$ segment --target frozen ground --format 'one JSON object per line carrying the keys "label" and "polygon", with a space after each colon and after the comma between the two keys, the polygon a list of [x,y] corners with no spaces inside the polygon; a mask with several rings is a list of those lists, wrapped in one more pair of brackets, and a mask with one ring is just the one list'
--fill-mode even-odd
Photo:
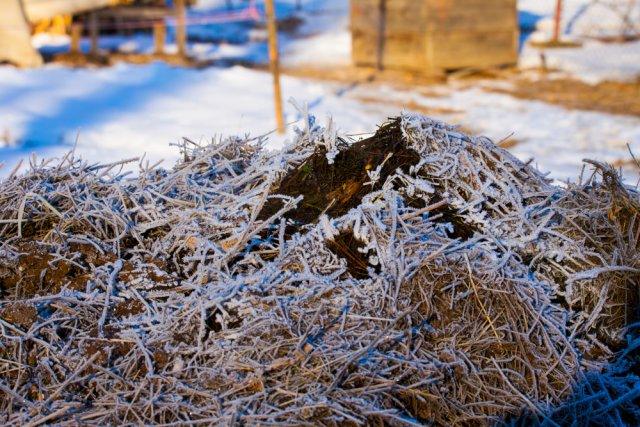
{"label": "frozen ground", "polygon": [[[75,70],[53,65],[37,70],[21,70],[0,66],[0,162],[4,163],[0,176],[7,176],[20,161],[34,153],[40,158],[64,155],[77,142],[76,151],[90,162],[104,162],[145,155],[145,159],[152,163],[164,159],[167,167],[178,158],[178,150],[170,145],[184,136],[196,141],[207,140],[216,135],[250,134],[259,135],[270,132],[274,125],[270,74],[241,67],[214,67],[202,70],[182,69],[157,63],[142,66],[120,65],[111,68]],[[482,83],[472,86],[415,87],[412,91],[374,84],[352,85],[289,77],[283,77],[283,98],[309,104],[310,111],[323,121],[329,113],[345,133],[356,135],[374,131],[377,124],[409,107],[460,125],[498,141],[512,134],[514,145],[510,150],[524,160],[534,157],[540,169],[559,179],[576,178],[583,158],[593,158],[611,162],[628,161],[627,143],[635,153],[640,153],[640,118],[571,110],[535,101],[520,100],[483,90]],[[304,67],[348,65],[350,54],[347,13],[348,1],[324,1],[303,1],[304,24],[281,38],[284,65]],[[260,28],[246,27],[247,42],[237,44],[194,43],[191,48],[202,56],[237,57],[260,63],[266,54]],[[640,61],[625,61],[615,51],[632,45],[602,45],[606,55],[596,53],[604,75],[625,78],[640,68]],[[538,29],[534,36],[539,37],[553,8],[552,1],[520,0],[521,17]],[[103,48],[117,46],[122,50],[143,50],[148,48],[148,37],[136,37],[126,40],[105,38]],[[576,57],[567,64],[579,64],[588,52],[587,48],[557,53],[562,57]],[[294,133],[290,125],[285,136],[270,135],[268,147],[279,148]],[[65,39],[51,41],[36,39],[36,43],[47,50],[64,49]],[[285,104],[286,122],[293,123],[301,116],[291,104]],[[225,1],[209,0],[195,14],[201,14],[212,8],[223,8]],[[290,13],[295,7],[295,1],[279,1],[279,13]],[[596,68],[587,65],[586,71],[574,71],[572,75],[583,78]],[[568,1],[568,15],[579,9],[578,1]],[[574,22],[570,28],[581,28]]]}

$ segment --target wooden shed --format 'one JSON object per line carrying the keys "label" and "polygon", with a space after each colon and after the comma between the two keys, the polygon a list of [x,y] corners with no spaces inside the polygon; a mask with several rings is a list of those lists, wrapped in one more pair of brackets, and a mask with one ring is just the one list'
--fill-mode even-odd
{"label": "wooden shed", "polygon": [[516,0],[351,0],[352,57],[356,65],[421,72],[427,74],[469,67],[486,67],[511,64],[516,64],[519,38]]}

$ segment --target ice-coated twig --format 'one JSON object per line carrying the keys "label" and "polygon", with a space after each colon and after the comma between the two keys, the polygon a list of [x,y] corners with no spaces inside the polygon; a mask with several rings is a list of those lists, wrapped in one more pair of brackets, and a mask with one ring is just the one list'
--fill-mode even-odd
{"label": "ice-coated twig", "polygon": [[123,261],[120,259],[114,263],[112,270],[109,275],[105,294],[105,298],[101,316],[98,323],[98,331],[101,338],[104,334],[103,329],[110,307],[110,300],[113,292],[113,288],[117,279],[117,277],[123,266]]}

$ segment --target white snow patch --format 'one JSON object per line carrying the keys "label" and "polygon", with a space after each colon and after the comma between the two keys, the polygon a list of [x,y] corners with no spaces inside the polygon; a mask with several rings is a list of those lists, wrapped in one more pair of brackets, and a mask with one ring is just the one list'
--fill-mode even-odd
{"label": "white snow patch", "polygon": [[[10,67],[0,67],[0,162],[6,163],[0,174],[7,175],[20,160],[35,152],[40,157],[61,156],[73,147],[74,141],[78,138],[76,152],[92,162],[114,161],[146,153],[146,158],[152,162],[162,159],[172,162],[179,156],[177,148],[168,145],[185,137],[198,142],[207,140],[216,135],[261,135],[273,131],[275,125],[271,74],[239,67],[196,70],[170,67],[159,62],[144,66],[124,65],[95,70],[75,70],[52,66],[36,70],[20,70]],[[384,115],[363,113],[358,102],[341,96],[336,85],[303,80],[284,76],[282,82],[284,100],[292,97],[309,102],[312,112],[322,118],[332,112],[337,126],[354,133],[366,132],[385,119]],[[291,125],[286,136],[274,134],[270,136],[269,148],[279,148],[293,133]],[[301,118],[294,106],[285,103],[285,121],[293,124]]]}
{"label": "white snow patch", "polygon": [[[563,4],[561,24],[561,40],[581,42],[583,47],[569,48],[535,48],[526,43],[520,55],[519,65],[524,68],[537,68],[543,65],[541,53],[545,58],[547,67],[569,73],[573,77],[591,83],[595,83],[606,80],[636,80],[640,75],[640,42],[614,43],[597,42],[596,38],[640,35],[640,0],[610,0],[597,2],[588,0],[565,0]],[[523,18],[527,19],[526,25],[531,25],[537,15],[540,19],[535,24],[536,30],[528,39],[538,42],[551,40],[554,26],[555,0],[518,0],[518,7]]]}

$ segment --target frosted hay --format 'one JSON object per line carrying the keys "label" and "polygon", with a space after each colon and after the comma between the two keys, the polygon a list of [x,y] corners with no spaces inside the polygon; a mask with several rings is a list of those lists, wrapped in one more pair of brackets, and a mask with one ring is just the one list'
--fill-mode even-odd
{"label": "frosted hay", "polygon": [[[595,162],[593,174],[565,187],[552,186],[541,174],[484,138],[465,135],[452,126],[409,113],[383,126],[373,138],[351,145],[330,127],[322,128],[310,117],[292,145],[278,153],[261,151],[262,140],[231,138],[202,147],[187,140],[181,148],[185,158],[171,170],[143,168],[135,179],[118,173],[120,165],[89,165],[71,154],[57,164],[34,164],[28,173],[0,181],[0,360],[0,422],[18,425],[34,424],[289,425],[482,425],[527,422],[552,424],[587,419],[609,425],[638,417],[636,378],[628,368],[639,345],[630,326],[637,317],[639,193],[622,184],[615,170]],[[317,204],[304,204],[312,181],[325,191]]]}

